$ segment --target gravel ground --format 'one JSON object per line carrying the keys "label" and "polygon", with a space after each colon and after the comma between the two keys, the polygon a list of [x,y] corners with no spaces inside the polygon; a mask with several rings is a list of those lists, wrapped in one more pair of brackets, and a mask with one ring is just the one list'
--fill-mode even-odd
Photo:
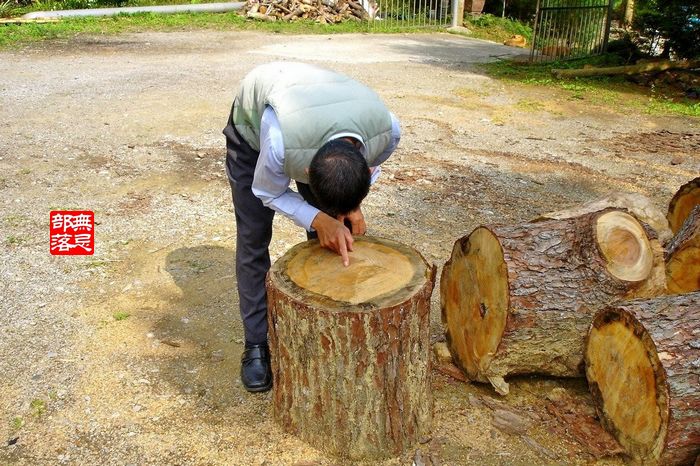
{"label": "gravel ground", "polygon": [[[524,221],[544,212],[584,202],[618,189],[648,194],[663,210],[677,187],[700,172],[700,132],[697,119],[656,117],[591,104],[545,88],[508,87],[483,75],[474,64],[522,52],[494,44],[442,34],[410,35],[285,36],[250,32],[191,31],[85,37],[43,43],[20,50],[0,52],[0,189],[2,193],[0,347],[0,464],[94,464],[263,465],[342,464],[283,432],[269,419],[269,395],[248,395],[237,379],[243,334],[239,320],[233,266],[235,225],[223,165],[223,128],[238,81],[255,65],[276,59],[310,60],[344,72],[375,88],[403,123],[403,139],[365,203],[370,235],[390,237],[414,246],[439,267],[448,259],[454,241],[482,223]],[[423,458],[436,464],[533,464],[588,463],[595,460],[545,409],[548,397],[563,391],[584,405],[590,402],[584,380],[515,378],[505,404],[538,420],[523,434],[512,435],[493,427],[491,409],[474,400],[497,397],[487,386],[466,384],[434,373],[435,416],[432,436],[419,445]],[[95,256],[55,257],[49,254],[47,223],[49,210],[66,208],[94,209],[97,222]],[[277,217],[272,245],[274,259],[305,237],[290,221]],[[441,330],[437,292],[433,298],[432,333],[438,340]],[[413,451],[384,465],[412,464]],[[619,457],[598,462],[619,465]],[[128,319],[116,320],[115,313],[128,313]]]}

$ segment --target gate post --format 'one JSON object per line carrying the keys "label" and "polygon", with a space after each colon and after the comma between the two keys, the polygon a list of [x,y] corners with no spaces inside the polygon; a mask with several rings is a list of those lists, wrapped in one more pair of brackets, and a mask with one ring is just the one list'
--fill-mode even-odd
{"label": "gate post", "polygon": [[461,27],[463,23],[464,11],[464,0],[452,0],[452,12],[451,10],[452,18],[452,22],[451,26],[454,28]]}

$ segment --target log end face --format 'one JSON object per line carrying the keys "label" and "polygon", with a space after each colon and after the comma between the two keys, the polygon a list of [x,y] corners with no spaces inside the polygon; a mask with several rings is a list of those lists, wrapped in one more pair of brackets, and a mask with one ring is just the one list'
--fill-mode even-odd
{"label": "log end face", "polygon": [[668,292],[674,294],[687,293],[700,290],[700,237],[699,235],[695,246],[687,247],[677,252],[669,261],[666,268],[666,273]]}
{"label": "log end face", "polygon": [[506,325],[509,295],[507,270],[500,242],[492,232],[483,226],[473,231],[468,237],[457,241],[450,260],[444,267],[441,283],[441,301],[443,321],[446,327],[447,339],[456,361],[467,373],[472,380],[485,381],[491,375],[488,371],[490,363],[497,350]]}
{"label": "log end face", "polygon": [[660,362],[653,342],[643,327],[632,315],[621,309],[608,308],[597,315],[591,327],[585,352],[586,374],[594,401],[604,427],[613,434],[630,456],[639,461],[658,461],[662,453],[667,432],[669,415],[668,400],[669,395],[664,370]]}
{"label": "log end face", "polygon": [[596,223],[596,236],[599,248],[606,263],[606,267],[609,273],[618,279],[629,282],[639,282],[649,278],[654,264],[654,251],[643,227],[633,216],[621,211],[610,211],[599,216]]}
{"label": "log end face", "polygon": [[685,220],[696,205],[700,205],[700,176],[682,186],[674,196],[670,202],[667,217],[671,231],[675,234],[680,230]]}
{"label": "log end face", "polygon": [[275,285],[290,295],[298,296],[302,301],[328,309],[344,310],[358,307],[373,309],[395,305],[407,300],[428,282],[434,281],[434,271],[416,250],[390,240],[367,237],[356,237],[354,243],[353,252],[350,253],[350,266],[344,267],[339,256],[333,252],[321,247],[317,240],[304,242],[296,246],[271,267],[269,279],[275,281]]}

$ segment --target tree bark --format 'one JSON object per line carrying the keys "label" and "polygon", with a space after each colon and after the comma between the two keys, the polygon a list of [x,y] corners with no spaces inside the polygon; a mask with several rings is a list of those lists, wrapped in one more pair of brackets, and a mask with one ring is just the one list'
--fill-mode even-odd
{"label": "tree bark", "polygon": [[625,27],[629,27],[632,25],[634,13],[635,0],[627,0],[626,2],[624,18],[623,22],[624,22]]}
{"label": "tree bark", "polygon": [[415,250],[389,240],[357,237],[350,255],[351,264],[346,269],[337,255],[320,247],[318,241],[311,241],[295,246],[271,268],[267,281],[269,330],[274,388],[272,397],[274,419],[288,432],[293,433],[317,448],[336,455],[357,460],[384,457],[400,454],[429,432],[432,415],[432,399],[430,389],[430,356],[429,327],[430,299],[436,273]]}
{"label": "tree bark", "polygon": [[678,232],[688,216],[695,206],[700,205],[700,176],[683,185],[676,193],[669,203],[667,218],[671,229],[674,234]]}
{"label": "tree bark", "polygon": [[685,293],[700,290],[700,205],[694,207],[677,234],[667,246],[665,253],[666,263],[667,289],[669,293]]}
{"label": "tree bark", "polygon": [[675,61],[665,60],[663,61],[637,64],[633,65],[611,67],[574,69],[552,69],[552,74],[557,78],[586,77],[612,75],[634,75],[652,72],[658,72],[675,69],[691,69],[700,68],[700,60],[695,60]]}
{"label": "tree bark", "polygon": [[647,230],[629,214],[620,210],[608,209],[574,218],[510,226],[482,226],[455,243],[451,258],[444,266],[441,283],[441,303],[448,344],[456,362],[472,380],[491,383],[499,394],[508,394],[508,384],[502,379],[508,375],[537,373],[558,376],[582,376],[583,342],[594,313],[604,305],[622,298],[659,295],[665,291],[665,274],[662,248],[656,237],[647,237]]}
{"label": "tree bark", "polygon": [[631,458],[645,464],[673,465],[692,464],[700,451],[700,293],[696,292],[682,295],[664,296],[649,300],[636,300],[607,307],[596,315],[588,336],[585,357],[588,382],[600,418],[605,428],[615,436]]}
{"label": "tree bark", "polygon": [[662,244],[666,244],[672,238],[673,234],[670,229],[665,214],[647,197],[638,193],[613,193],[600,199],[594,200],[585,204],[571,208],[543,214],[532,221],[539,221],[549,219],[563,219],[575,217],[609,208],[618,208],[627,210],[639,220],[647,224],[654,229],[658,237]]}

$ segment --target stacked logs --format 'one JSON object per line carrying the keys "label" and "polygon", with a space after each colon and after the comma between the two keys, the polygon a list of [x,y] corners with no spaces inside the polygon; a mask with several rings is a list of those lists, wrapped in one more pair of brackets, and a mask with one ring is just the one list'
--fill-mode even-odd
{"label": "stacked logs", "polygon": [[536,373],[555,376],[581,376],[585,336],[596,312],[609,303],[623,299],[657,296],[665,292],[663,249],[654,233],[623,210],[607,209],[576,217],[513,225],[484,225],[456,242],[450,260],[444,265],[441,282],[442,315],[448,344],[456,362],[472,380],[491,383],[499,394],[508,394],[508,385],[503,378],[510,375]]}
{"label": "stacked logs", "polygon": [[531,222],[518,225],[483,225],[457,241],[443,270],[441,282],[441,305],[447,340],[454,361],[472,381],[490,382],[499,393],[508,394],[507,375],[535,373],[558,376],[579,376],[585,372],[601,424],[616,438],[629,458],[645,464],[690,465],[700,454],[700,222],[700,177],[684,185],[671,200],[666,218],[643,195],[615,195],[569,210],[545,214]]}
{"label": "stacked logs", "polygon": [[266,21],[292,21],[304,19],[313,20],[322,24],[334,24],[349,20],[359,21],[368,19],[369,15],[361,3],[351,0],[248,0],[243,10],[244,14],[250,18]]}

